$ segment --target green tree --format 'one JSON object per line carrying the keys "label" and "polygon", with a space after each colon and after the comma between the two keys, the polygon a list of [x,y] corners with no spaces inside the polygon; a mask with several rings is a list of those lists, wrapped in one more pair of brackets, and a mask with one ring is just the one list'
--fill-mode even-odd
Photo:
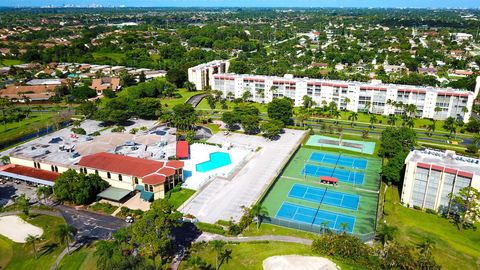
{"label": "green tree", "polygon": [[286,126],[290,122],[292,117],[293,117],[293,103],[290,99],[286,98],[278,99],[279,98],[274,98],[268,105],[267,109],[268,117],[275,120],[279,120],[282,121]]}
{"label": "green tree", "polygon": [[395,126],[397,120],[397,116],[394,114],[389,114],[388,116],[387,123],[392,126]]}
{"label": "green tree", "polygon": [[303,108],[307,109],[312,107],[314,104],[314,103],[313,99],[309,96],[308,95],[304,95],[302,99]]}
{"label": "green tree", "polygon": [[246,134],[253,134],[257,133],[259,129],[260,117],[257,115],[246,115],[242,117],[241,121],[241,125],[244,130]]}
{"label": "green tree", "polygon": [[70,169],[65,172],[60,174],[55,182],[54,187],[54,195],[57,200],[61,202],[65,201],[69,201],[78,204],[88,204],[95,201],[97,194],[104,190],[110,185],[99,176],[95,174],[89,174],[77,173],[74,169]]}
{"label": "green tree", "polygon": [[354,112],[351,112],[349,116],[348,115],[348,120],[351,120],[351,124],[352,128],[354,126],[354,122],[358,120],[358,113]]}
{"label": "green tree", "polygon": [[279,120],[269,120],[260,124],[260,129],[263,133],[264,136],[270,139],[272,139],[278,136],[280,133],[284,123]]}
{"label": "green tree", "polygon": [[34,258],[37,259],[37,255],[36,244],[39,239],[37,236],[31,235],[29,234],[25,239],[25,245],[27,246],[31,246],[33,250],[34,254]]}
{"label": "green tree", "polygon": [[18,205],[24,214],[28,217],[29,215],[30,207],[30,203],[29,198],[27,198],[25,194],[21,194],[16,200],[17,205]]}
{"label": "green tree", "polygon": [[257,229],[258,229],[261,223],[262,219],[263,216],[267,216],[268,215],[268,211],[265,207],[260,204],[256,203],[258,204],[253,205],[250,210],[250,214],[256,217],[257,221]]}
{"label": "green tree", "polygon": [[369,120],[370,124],[370,128],[372,129],[374,128],[374,124],[377,122],[377,118],[376,115],[371,115]]}
{"label": "green tree", "polygon": [[456,221],[458,225],[460,232],[464,227],[465,222],[473,223],[477,221],[480,217],[480,192],[473,187],[469,186],[470,187],[465,187],[459,190],[458,194],[449,193],[449,196],[451,201],[451,205],[449,210],[454,209],[457,215]]}
{"label": "green tree", "polygon": [[457,130],[457,121],[452,117],[448,117],[445,121],[443,125],[444,129],[450,132],[449,137],[451,137],[453,133],[454,134],[455,134]]}
{"label": "green tree", "polygon": [[395,226],[390,226],[386,224],[382,224],[380,227],[380,228],[377,233],[377,237],[379,238],[382,243],[383,246],[386,247],[385,246],[388,242],[393,241],[395,237],[398,232],[398,228]]}
{"label": "green tree", "polygon": [[66,244],[68,254],[70,254],[70,241],[73,241],[76,234],[77,234],[77,229],[74,227],[69,225],[63,224],[59,224],[55,229],[54,234],[57,240],[61,243]]}
{"label": "green tree", "polygon": [[218,270],[219,270],[220,266],[220,262],[222,253],[224,252],[224,248],[226,244],[227,243],[221,240],[214,240],[210,242],[210,244],[212,249],[215,253],[216,254],[215,259],[215,269]]}
{"label": "green tree", "polygon": [[84,115],[87,119],[91,119],[97,111],[98,109],[94,102],[88,101],[82,103],[77,107],[76,108],[76,112],[79,114]]}
{"label": "green tree", "polygon": [[192,92],[198,91],[197,90],[195,84],[189,81],[186,81],[183,86],[183,87],[187,89],[187,91]]}

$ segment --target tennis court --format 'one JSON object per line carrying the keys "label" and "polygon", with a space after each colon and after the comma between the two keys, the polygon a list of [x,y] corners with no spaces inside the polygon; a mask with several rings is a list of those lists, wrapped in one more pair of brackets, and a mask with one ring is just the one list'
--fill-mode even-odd
{"label": "tennis court", "polygon": [[323,204],[357,211],[360,198],[358,195],[354,195],[341,192],[334,191],[327,188],[318,188],[305,185],[301,184],[294,184],[289,192],[288,197],[300,199],[310,201],[316,203]]}
{"label": "tennis court", "polygon": [[332,154],[320,152],[313,152],[310,157],[309,160],[314,162],[330,164],[338,166],[340,166],[365,170],[367,167],[368,162],[366,159],[358,158],[354,158],[346,156]]}
{"label": "tennis court", "polygon": [[363,185],[364,179],[364,172],[353,172],[337,168],[332,168],[319,166],[310,164],[306,164],[303,168],[301,172],[302,175],[306,175],[311,176],[318,178],[321,176],[326,176],[338,178],[339,182],[351,183],[357,185]]}
{"label": "tennis court", "polygon": [[276,215],[276,218],[282,219],[288,221],[298,222],[312,225],[313,226],[325,226],[333,230],[343,230],[342,226],[346,223],[346,231],[352,233],[355,225],[355,217],[332,212],[313,208],[299,205],[287,202],[284,202],[279,210]]}

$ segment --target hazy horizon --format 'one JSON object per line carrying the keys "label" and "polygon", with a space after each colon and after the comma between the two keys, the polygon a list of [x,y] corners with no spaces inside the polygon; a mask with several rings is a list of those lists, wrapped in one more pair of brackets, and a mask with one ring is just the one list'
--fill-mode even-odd
{"label": "hazy horizon", "polygon": [[19,0],[15,1],[7,0],[0,0],[0,6],[5,7],[32,7],[73,5],[78,6],[92,6],[94,5],[108,7],[116,6],[135,7],[266,7],[277,8],[281,7],[302,8],[328,7],[347,8],[427,8],[480,8],[480,0],[465,0],[461,1],[449,0],[424,0],[420,1],[416,0],[401,1],[395,0],[385,0],[381,1],[375,0],[366,0],[362,1],[356,0],[316,0],[312,1],[304,0],[291,1],[283,0],[245,0],[241,1],[229,0],[165,0],[167,1],[145,0],[140,2],[133,0],[122,0],[116,1],[112,5],[112,1],[106,0]]}

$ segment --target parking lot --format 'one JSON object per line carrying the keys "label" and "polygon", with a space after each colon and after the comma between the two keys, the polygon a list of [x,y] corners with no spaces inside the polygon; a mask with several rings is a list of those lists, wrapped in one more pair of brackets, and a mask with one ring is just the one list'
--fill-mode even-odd
{"label": "parking lot", "polygon": [[9,205],[13,203],[16,197],[20,196],[21,194],[25,194],[27,198],[30,198],[30,202],[35,203],[37,200],[36,191],[36,187],[28,185],[20,181],[16,183],[12,181],[7,181],[4,183],[0,181],[0,207],[4,207]]}

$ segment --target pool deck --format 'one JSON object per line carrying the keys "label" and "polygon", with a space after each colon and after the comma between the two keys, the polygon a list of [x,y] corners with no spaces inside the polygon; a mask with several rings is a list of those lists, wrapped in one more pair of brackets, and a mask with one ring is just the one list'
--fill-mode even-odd
{"label": "pool deck", "polygon": [[229,180],[218,177],[214,179],[200,190],[195,197],[188,201],[178,209],[182,212],[190,214],[196,217],[203,222],[213,223],[221,219],[228,220],[232,217],[234,221],[239,221],[242,215],[242,206],[250,206],[256,202],[269,185],[279,173],[283,166],[300,143],[302,139],[308,132],[303,131],[287,129],[278,141],[271,141],[259,136],[253,136],[234,133],[229,135],[225,135],[218,133],[208,140],[212,143],[231,144],[245,147],[255,151],[258,147],[262,148],[257,152],[253,152],[253,155],[245,165]]}

